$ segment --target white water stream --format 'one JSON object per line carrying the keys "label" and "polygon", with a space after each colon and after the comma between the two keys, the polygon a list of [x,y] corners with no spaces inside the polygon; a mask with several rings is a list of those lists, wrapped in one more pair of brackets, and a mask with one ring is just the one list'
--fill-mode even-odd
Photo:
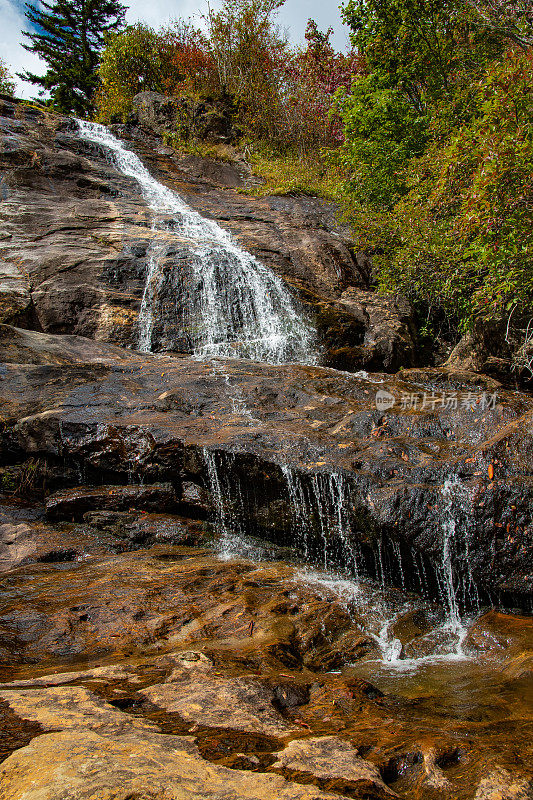
{"label": "white water stream", "polygon": [[[154,240],[148,254],[148,270],[139,320],[138,349],[149,352],[153,349],[153,332],[163,304],[174,306],[174,321],[172,333],[176,340],[186,339],[197,357],[240,357],[268,363],[315,363],[315,331],[299,311],[282,281],[254,257],[240,248],[230,235],[215,222],[204,218],[189,207],[179,195],[156,180],[144,166],[139,158],[102,125],[79,120],[78,125],[83,139],[105,148],[118,170],[138,183],[147,204],[153,213]],[[168,275],[168,263],[176,252],[178,257]]]}
{"label": "white water stream", "polygon": [[[301,556],[297,572],[298,580],[313,587],[327,599],[333,598],[354,615],[354,621],[378,646],[381,663],[390,671],[409,672],[434,662],[455,662],[469,660],[462,647],[471,621],[461,616],[459,598],[464,595],[469,579],[468,574],[459,581],[456,572],[464,569],[464,522],[470,510],[468,489],[457,479],[449,479],[441,489],[442,508],[440,517],[441,559],[437,575],[443,601],[441,608],[405,590],[400,547],[392,549],[398,561],[397,568],[402,588],[387,588],[380,541],[376,542],[377,581],[364,578],[359,573],[360,552],[349,519],[350,487],[341,473],[317,473],[305,482],[285,463],[281,469],[286,482],[293,535],[290,542]],[[239,479],[232,474],[232,456],[227,454],[218,458],[209,450],[203,449],[211,496],[214,500],[219,554],[222,559],[241,558],[255,561],[276,560],[280,557],[275,548],[246,536],[245,501]],[[419,613],[425,621],[423,633],[404,636],[410,630],[401,621]],[[317,562],[321,564],[320,571],[307,565]],[[419,575],[423,586],[425,576]]]}

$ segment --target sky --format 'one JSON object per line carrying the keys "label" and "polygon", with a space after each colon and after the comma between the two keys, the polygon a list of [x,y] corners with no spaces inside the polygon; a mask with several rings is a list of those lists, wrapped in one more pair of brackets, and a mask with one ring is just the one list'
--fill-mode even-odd
{"label": "sky", "polygon": [[[315,19],[320,29],[325,31],[329,26],[335,30],[331,41],[339,49],[345,49],[348,42],[347,28],[342,25],[338,6],[341,0],[287,0],[278,15],[278,21],[281,27],[286,29],[291,41],[296,44],[303,42],[307,20],[311,17]],[[42,75],[46,67],[36,56],[24,50],[21,45],[21,30],[26,27],[26,20],[24,16],[24,0],[0,0],[0,57],[6,62],[12,74],[21,71],[28,70]],[[142,21],[156,28],[179,17],[186,18],[190,17],[200,25],[200,16],[207,6],[207,0],[131,0],[127,14],[127,23]],[[35,95],[37,87],[16,78],[17,85],[15,93],[19,96],[29,98]],[[211,7],[215,9],[220,6],[222,0],[211,0]],[[123,0],[124,4],[128,5],[127,0]]]}

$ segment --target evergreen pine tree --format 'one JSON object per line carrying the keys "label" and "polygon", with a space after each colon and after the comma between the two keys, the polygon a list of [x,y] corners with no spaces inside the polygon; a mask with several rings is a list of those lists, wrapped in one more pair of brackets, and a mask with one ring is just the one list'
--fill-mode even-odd
{"label": "evergreen pine tree", "polygon": [[79,116],[87,116],[93,108],[92,98],[98,82],[97,69],[100,53],[104,45],[106,35],[120,30],[124,24],[125,7],[117,0],[54,0],[50,3],[41,0],[39,6],[26,3],[26,16],[35,30],[23,33],[31,43],[23,45],[28,52],[34,52],[46,62],[48,69],[43,77],[30,72],[20,73],[21,78],[42,88],[40,94],[48,91],[54,108],[64,113],[73,113]]}

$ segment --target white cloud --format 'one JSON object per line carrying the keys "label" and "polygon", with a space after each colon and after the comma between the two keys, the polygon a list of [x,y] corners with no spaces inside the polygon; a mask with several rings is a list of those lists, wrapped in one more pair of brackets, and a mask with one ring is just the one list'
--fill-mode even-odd
{"label": "white cloud", "polygon": [[47,66],[34,54],[26,52],[21,45],[21,32],[26,26],[26,19],[23,12],[10,0],[0,0],[0,57],[5,61],[14,77],[16,84],[16,94],[21,97],[30,98],[36,96],[38,87],[22,81],[14,73],[28,70],[42,75]]}
{"label": "white cloud", "polygon": [[281,25],[287,28],[291,40],[295,43],[305,42],[305,31],[308,19],[313,18],[317,23],[319,29],[325,31],[331,26],[334,31],[331,41],[338,50],[345,50],[349,42],[347,27],[343,25],[338,5],[330,0],[286,0],[284,6],[280,9],[279,18]]}
{"label": "white cloud", "polygon": [[[131,24],[140,21],[144,22],[149,25],[156,28],[168,23],[177,18],[186,18],[191,17],[195,18],[198,25],[200,16],[207,6],[207,1],[205,4],[196,0],[181,0],[177,3],[169,0],[137,0],[131,0],[129,4],[129,8],[126,16],[127,22]],[[211,2],[212,7],[217,7],[218,3]]]}
{"label": "white cloud", "polygon": [[[285,5],[281,8],[278,19],[281,26],[287,30],[291,40],[295,43],[303,42],[308,17],[315,19],[320,29],[325,30],[330,26],[334,28],[333,43],[340,49],[344,49],[348,42],[347,29],[342,25],[339,9],[328,0],[286,0]],[[23,12],[15,0],[0,0],[0,57],[4,59],[13,73],[28,70],[41,74],[45,71],[46,65],[33,54],[24,50],[21,45],[21,30],[26,27],[26,20]],[[207,0],[138,0],[131,0],[127,14],[127,23],[142,21],[156,28],[180,17],[185,18],[191,17],[200,26],[201,16],[207,8]],[[28,98],[35,96],[38,88],[15,77],[17,85],[17,95]],[[211,0],[211,7],[215,9],[220,7],[222,0]]]}

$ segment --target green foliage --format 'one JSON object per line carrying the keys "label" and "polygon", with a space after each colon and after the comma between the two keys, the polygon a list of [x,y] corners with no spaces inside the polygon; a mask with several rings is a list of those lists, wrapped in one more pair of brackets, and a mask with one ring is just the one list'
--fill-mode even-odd
{"label": "green foliage", "polygon": [[124,121],[132,109],[133,96],[142,91],[152,91],[177,95],[207,95],[213,91],[215,82],[214,63],[210,55],[207,41],[200,31],[188,22],[180,21],[172,27],[157,31],[141,23],[128,27],[122,32],[110,38],[102,55],[99,71],[100,81],[96,102],[99,118],[106,123],[116,118]]}
{"label": "green foliage", "polygon": [[26,4],[26,15],[35,31],[22,33],[31,43],[24,45],[25,49],[38,55],[46,62],[48,69],[43,77],[27,71],[19,76],[41,88],[41,96],[49,92],[52,108],[64,113],[74,113],[80,116],[87,116],[93,111],[93,96],[98,83],[97,68],[100,54],[106,36],[122,27],[126,7],[116,0],[54,0],[51,4],[41,0],[38,6]]}
{"label": "green foliage", "polygon": [[444,146],[434,143],[425,155],[412,163],[410,192],[385,219],[376,215],[368,224],[369,215],[359,208],[359,215],[367,218],[366,245],[381,248],[383,254],[378,259],[382,289],[404,292],[431,308],[444,310],[457,318],[463,326],[471,324],[476,318],[500,317],[515,307],[525,314],[533,307],[533,111],[532,53],[512,49],[505,57],[493,63],[477,86],[475,98],[479,112],[470,123],[463,125]]}
{"label": "green foliage", "polygon": [[485,28],[493,31],[503,38],[510,40],[513,44],[523,47],[533,46],[533,11],[530,0],[468,0],[469,5],[476,11]]}
{"label": "green foliage", "polygon": [[464,99],[460,95],[469,88],[473,76],[481,73],[489,61],[503,51],[502,37],[498,33],[483,26],[480,18],[465,0],[349,0],[342,13],[351,30],[353,43],[365,57],[369,71],[387,80],[388,84],[404,92],[408,100],[419,113],[423,113],[437,101],[459,102],[456,113]]}
{"label": "green foliage", "polygon": [[446,1],[440,0],[349,0],[343,12],[344,19],[351,28],[353,44],[365,55],[370,71],[386,75],[391,84],[411,94],[413,103],[422,104],[421,90],[440,95],[447,87],[449,74],[454,65],[456,50],[456,31],[461,4],[453,0]]}
{"label": "green foliage", "polygon": [[15,84],[10,73],[8,68],[4,61],[0,57],[0,93],[2,93],[10,96],[14,95],[15,88]]}
{"label": "green foliage", "polygon": [[10,466],[0,467],[0,491],[15,497],[27,499],[35,499],[36,496],[41,496],[44,488],[45,482],[46,467],[44,463],[38,460],[32,458],[22,463]]}
{"label": "green foliage", "polygon": [[344,96],[338,94],[338,103],[344,122],[345,140],[335,158],[345,171],[351,172],[351,177],[346,186],[346,190],[355,200],[377,207],[390,208],[408,190],[406,181],[411,159],[423,153],[428,137],[428,118],[417,112],[408,99],[400,90],[387,86],[387,82],[374,74],[355,80],[351,93]]}
{"label": "green foliage", "polygon": [[99,119],[106,122],[116,119],[124,121],[132,106],[131,102],[134,96],[141,91],[162,91],[166,63],[160,37],[151,27],[138,23],[109,39],[108,43],[103,53],[99,69],[100,85],[96,99]]}
{"label": "green foliage", "polygon": [[[358,238],[358,246],[373,252],[382,291],[400,291],[410,296],[430,321],[445,316],[464,329],[479,319],[500,318],[514,308],[533,315],[532,213],[533,203],[533,105],[532,56],[527,44],[533,17],[522,0],[349,0],[343,15],[352,28],[352,39],[366,60],[368,75],[357,77],[350,91],[337,99],[344,119],[345,140],[336,159],[351,175],[344,185],[346,209]],[[509,42],[520,40],[521,48],[508,50]]]}

